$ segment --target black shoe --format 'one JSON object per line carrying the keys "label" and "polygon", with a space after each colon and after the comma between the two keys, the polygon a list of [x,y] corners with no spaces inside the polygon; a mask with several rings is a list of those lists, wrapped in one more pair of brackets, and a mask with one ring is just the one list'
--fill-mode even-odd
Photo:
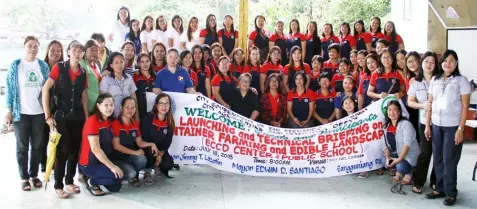
{"label": "black shoe", "polygon": [[433,192],[426,194],[425,197],[427,199],[432,199],[443,198],[447,196],[442,192],[438,194],[437,194]]}
{"label": "black shoe", "polygon": [[455,204],[456,202],[456,198],[454,197],[446,197],[443,202],[443,204],[447,206],[451,206]]}

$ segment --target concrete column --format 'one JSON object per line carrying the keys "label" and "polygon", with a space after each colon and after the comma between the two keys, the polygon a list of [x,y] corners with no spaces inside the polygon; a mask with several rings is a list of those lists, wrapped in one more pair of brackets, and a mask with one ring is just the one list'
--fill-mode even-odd
{"label": "concrete column", "polygon": [[[427,42],[428,46],[428,49],[437,53],[442,53],[446,48],[446,30],[437,16],[438,14],[447,27],[462,27],[477,26],[477,0],[429,0],[429,1],[435,9],[436,11],[435,13],[431,6],[428,6],[428,38]],[[460,18],[456,19],[446,18],[446,12],[449,7],[453,7],[459,16]]]}

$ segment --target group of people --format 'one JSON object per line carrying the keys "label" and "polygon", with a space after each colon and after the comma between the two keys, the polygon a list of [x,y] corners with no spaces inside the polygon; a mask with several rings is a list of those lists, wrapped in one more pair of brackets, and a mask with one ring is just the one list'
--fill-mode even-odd
{"label": "group of people", "polygon": [[[135,187],[140,186],[139,172],[145,170],[143,182],[147,185],[152,184],[152,172],[169,177],[168,173],[175,165],[168,152],[175,127],[170,106],[171,99],[165,92],[200,93],[245,117],[271,126],[294,128],[303,128],[326,124],[365,108],[375,101],[393,94],[398,100],[388,103],[383,148],[388,170],[394,181],[412,185],[412,192],[420,194],[427,178],[431,156],[435,156],[430,183],[434,191],[425,196],[429,199],[445,197],[444,204],[452,205],[456,202],[457,166],[461,154],[465,119],[469,106],[471,86],[466,77],[459,73],[457,54],[452,50],[446,50],[439,59],[435,52],[426,52],[422,55],[414,51],[405,52],[403,42],[391,22],[386,23],[383,35],[379,17],[372,18],[369,32],[365,31],[364,23],[361,19],[354,23],[354,35],[348,23],[341,24],[339,37],[334,36],[331,24],[324,24],[322,38],[317,36],[317,25],[314,21],[308,24],[306,35],[300,32],[298,20],[289,21],[289,35],[284,35],[283,22],[277,21],[275,33],[271,35],[263,29],[265,17],[258,15],[255,19],[255,30],[250,33],[246,59],[244,49],[238,47],[238,34],[233,25],[233,18],[229,15],[224,17],[223,29],[218,30],[215,15],[208,15],[206,28],[199,32],[197,17],[190,18],[187,32],[183,31],[182,18],[177,15],[172,18],[172,28],[167,29],[166,17],[160,15],[156,20],[156,30],[153,29],[153,18],[147,15],[139,32],[139,20],[130,20],[130,10],[124,7],[119,10],[114,32],[107,37],[120,51],[110,50],[105,46],[106,39],[102,33],[95,33],[84,45],[77,41],[70,42],[66,50],[68,60],[64,60],[62,43],[55,41],[50,42],[44,60],[37,59],[39,40],[29,35],[24,41],[25,55],[12,63],[7,75],[7,109],[6,122],[14,125],[17,142],[17,158],[23,191],[43,186],[38,176],[39,164],[46,165],[46,145],[49,132],[56,131],[62,135],[57,150],[55,168],[55,190],[60,199],[81,191],[73,179],[77,168],[89,191],[97,197],[106,193],[98,186],[102,185],[112,192],[120,191],[123,178]],[[151,112],[147,108],[146,93],[158,94]],[[358,173],[359,178],[367,178],[368,172]],[[375,174],[383,175],[385,169],[378,169]],[[29,143],[31,147],[31,156],[28,160]]]}

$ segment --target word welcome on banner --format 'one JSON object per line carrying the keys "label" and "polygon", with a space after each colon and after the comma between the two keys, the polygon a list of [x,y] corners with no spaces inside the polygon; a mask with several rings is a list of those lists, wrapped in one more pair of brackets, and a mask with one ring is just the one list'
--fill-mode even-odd
{"label": "word welcome on banner", "polygon": [[274,127],[253,121],[240,115],[201,95],[174,93],[168,93],[172,99],[172,107],[176,124],[175,136],[169,151],[177,164],[206,164],[220,170],[241,174],[257,176],[268,176],[316,178],[336,176],[372,170],[380,168],[384,165],[382,146],[384,133],[383,129],[385,105],[389,99],[395,99],[392,96],[378,101],[350,116],[326,125],[302,129],[291,129]]}

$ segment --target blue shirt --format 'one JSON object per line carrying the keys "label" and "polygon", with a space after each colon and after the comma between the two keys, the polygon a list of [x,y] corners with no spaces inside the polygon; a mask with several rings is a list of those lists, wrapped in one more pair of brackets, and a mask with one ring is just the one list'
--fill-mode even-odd
{"label": "blue shirt", "polygon": [[155,87],[160,89],[163,91],[185,93],[187,88],[191,88],[193,87],[191,79],[187,71],[182,68],[178,66],[175,72],[175,73],[170,72],[167,66],[166,68],[165,68],[156,74],[156,85]]}

